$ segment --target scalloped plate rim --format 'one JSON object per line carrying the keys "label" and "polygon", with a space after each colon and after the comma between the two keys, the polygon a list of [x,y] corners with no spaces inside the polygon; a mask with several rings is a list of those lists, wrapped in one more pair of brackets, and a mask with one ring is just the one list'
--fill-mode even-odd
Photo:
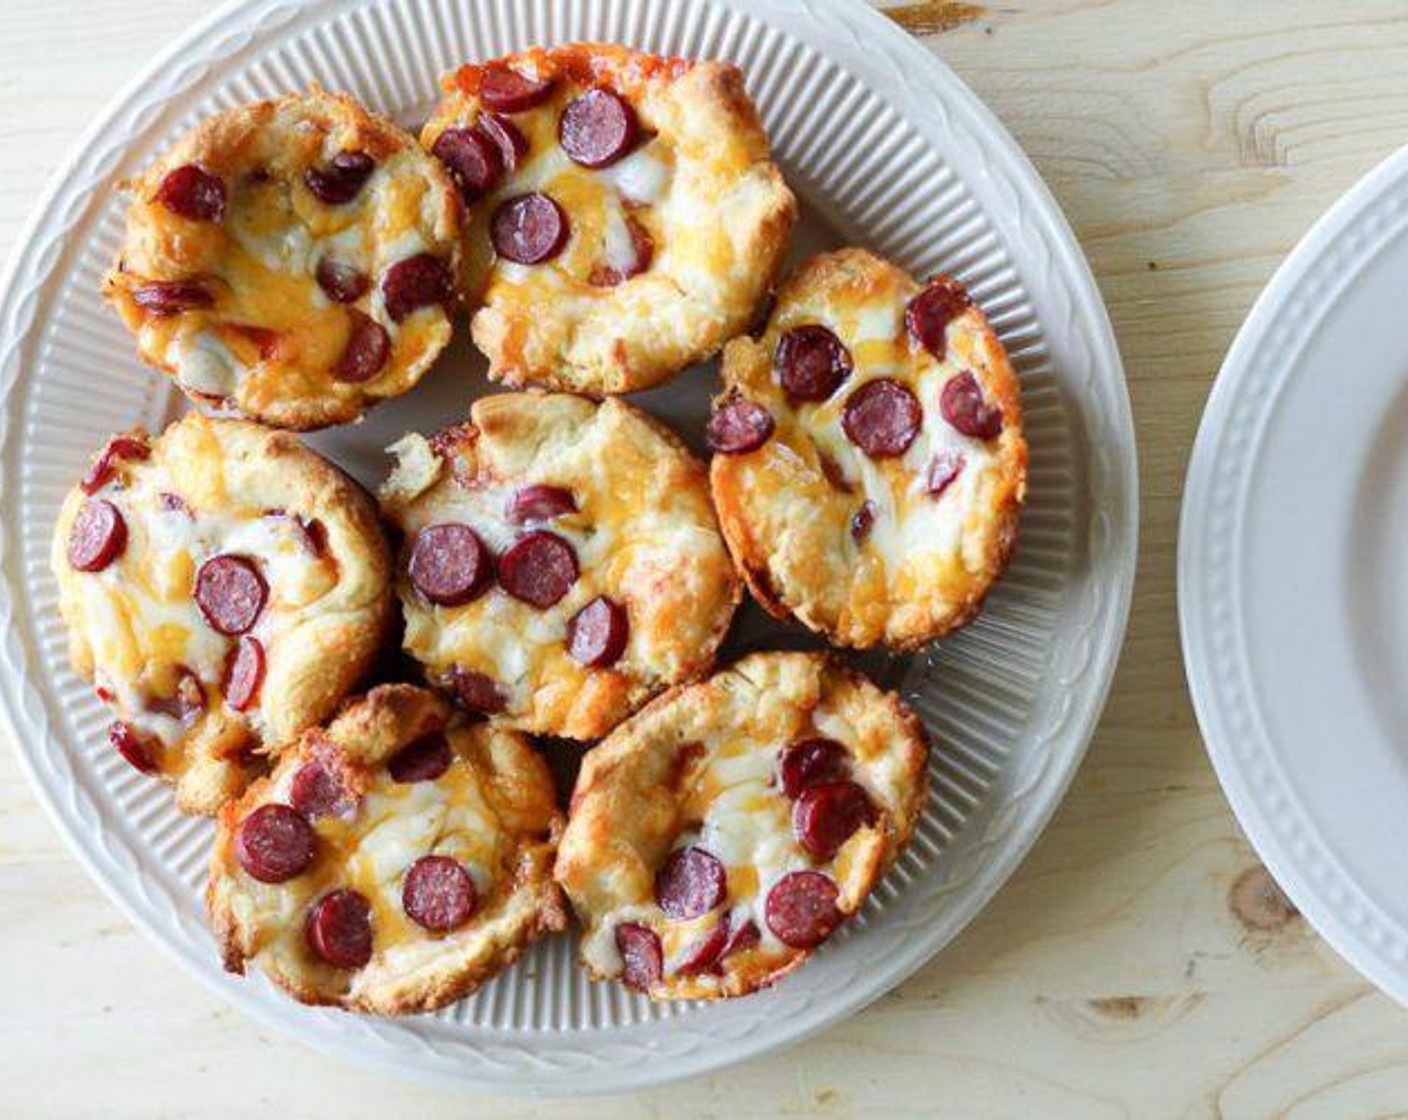
{"label": "scalloped plate rim", "polygon": [[[1349,922],[1321,893],[1325,888],[1292,852],[1272,821],[1272,817],[1231,746],[1224,706],[1227,685],[1212,676],[1204,576],[1199,573],[1211,490],[1220,461],[1218,444],[1228,425],[1244,375],[1254,363],[1258,348],[1314,265],[1381,202],[1386,185],[1401,183],[1408,172],[1407,144],[1390,153],[1351,184],[1312,224],[1281,262],[1255,300],[1226,355],[1206,401],[1186,473],[1178,536],[1177,591],[1180,637],[1186,678],[1206,752],[1241,829],[1293,905],[1349,965],[1399,1003],[1408,1006],[1408,969],[1394,967],[1364,936],[1365,921]],[[1285,828],[1294,829],[1316,849],[1316,858],[1341,867],[1282,780],[1277,777]],[[1363,895],[1359,903],[1378,920],[1383,920],[1372,900]],[[1242,682],[1252,713],[1256,716],[1256,700]],[[1276,387],[1297,373],[1288,365]],[[1258,725],[1257,738],[1270,740]],[[1360,263],[1378,249],[1363,254]]]}

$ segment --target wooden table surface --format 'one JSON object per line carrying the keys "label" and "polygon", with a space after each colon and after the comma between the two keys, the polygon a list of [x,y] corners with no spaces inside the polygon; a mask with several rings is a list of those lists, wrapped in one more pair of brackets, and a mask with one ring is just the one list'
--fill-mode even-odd
{"label": "wooden table surface", "polygon": [[[1001,0],[991,6],[924,2],[890,9],[984,98],[1038,165],[1081,238],[1107,300],[1127,368],[1139,437],[1143,511],[1139,577],[1126,647],[1107,712],[1074,788],[1021,870],[973,925],[931,965],[863,1013],[809,1042],[718,1075],[634,1096],[580,1103],[514,1101],[416,1087],[326,1058],[264,1031],[219,1001],[126,923],[67,852],[23,780],[11,751],[0,749],[0,1114],[126,1116],[276,1110],[283,1115],[459,1114],[490,1117],[817,1116],[1360,1116],[1408,1109],[1408,1015],[1349,970],[1302,921],[1266,875],[1232,818],[1205,756],[1185,687],[1175,616],[1175,541],[1181,482],[1204,400],[1226,347],[1259,289],[1317,214],[1408,135],[1408,5],[1401,0]],[[74,0],[6,0],[0,11],[0,252],[9,253],[46,180],[87,122],[157,50],[209,7],[198,0],[90,4]]]}

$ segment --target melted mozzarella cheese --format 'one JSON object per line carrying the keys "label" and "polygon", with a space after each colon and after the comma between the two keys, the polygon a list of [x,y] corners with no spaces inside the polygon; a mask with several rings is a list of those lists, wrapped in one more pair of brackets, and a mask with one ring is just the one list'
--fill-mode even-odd
{"label": "melted mozzarella cheese", "polygon": [[187,334],[174,334],[163,359],[175,367],[178,380],[183,387],[202,395],[222,398],[234,395],[242,368],[237,359],[218,337],[208,330],[200,330]]}
{"label": "melted mozzarella cheese", "polygon": [[620,195],[634,203],[644,205],[657,205],[664,201],[671,181],[671,167],[655,143],[637,149],[624,158],[602,170],[600,174],[615,186]]}

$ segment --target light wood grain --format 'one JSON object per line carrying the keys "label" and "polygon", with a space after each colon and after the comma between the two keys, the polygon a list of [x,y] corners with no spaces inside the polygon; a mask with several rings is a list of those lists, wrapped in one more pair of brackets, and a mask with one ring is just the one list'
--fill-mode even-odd
{"label": "light wood grain", "polygon": [[[1279,898],[1233,821],[1204,756],[1184,685],[1176,632],[1173,556],[1181,481],[1206,392],[1235,329],[1270,272],[1320,211],[1408,134],[1408,8],[1401,1],[1201,0],[1032,0],[975,14],[970,4],[904,4],[907,25],[936,32],[925,41],[980,93],[1040,166],[1084,243],[1110,308],[1128,370],[1140,441],[1144,535],[1133,620],[1110,706],[1075,788],[1026,864],[976,923],[922,973],[853,1020],[794,1050],[706,1079],[628,1098],[582,1104],[514,1102],[419,1089],[324,1058],[268,1034],[219,1002],[129,927],[68,855],[23,782],[11,752],[0,750],[0,1114],[185,1115],[193,1112],[360,1116],[436,1113],[502,1117],[807,1116],[1361,1116],[1408,1108],[1408,1016],[1348,970]],[[5,0],[0,38],[0,251],[13,246],[46,178],[92,115],[167,41],[207,8],[194,0],[92,4],[71,0]]]}

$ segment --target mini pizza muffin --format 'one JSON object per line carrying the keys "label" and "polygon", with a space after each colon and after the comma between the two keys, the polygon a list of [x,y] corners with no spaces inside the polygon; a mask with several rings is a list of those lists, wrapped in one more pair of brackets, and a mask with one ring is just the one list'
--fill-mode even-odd
{"label": "mini pizza muffin", "polygon": [[1018,384],[1004,350],[982,314],[957,282],[940,276],[922,287],[896,267],[859,248],[815,256],[784,284],[762,336],[735,338],[724,351],[723,389],[708,424],[712,492],[728,546],[759,602],[776,617],[793,617],[842,646],[911,650],[970,621],[1009,558],[1025,493],[1027,459]]}
{"label": "mini pizza muffin", "polygon": [[466,708],[520,730],[578,739],[600,737],[657,692],[708,671],[742,592],[710,506],[704,469],[671,432],[639,410],[613,398],[599,404],[571,394],[516,393],[483,398],[473,403],[470,421],[429,439],[410,434],[391,449],[399,462],[381,493],[384,512],[405,533],[397,585],[405,613],[405,649],[423,665],[430,680]]}
{"label": "mini pizza muffin", "polygon": [[445,95],[421,140],[449,169],[473,212],[467,235],[473,340],[489,359],[489,376],[514,386],[537,385],[598,395],[633,391],[655,385],[709,354],[750,322],[780,263],[796,213],[795,199],[770,159],[767,141],[738,69],[727,63],[668,59],[603,44],[573,44],[464,67],[444,80]]}
{"label": "mini pizza muffin", "polygon": [[227,969],[241,974],[250,960],[299,1000],[391,1015],[430,1010],[462,998],[517,959],[526,945],[544,932],[564,928],[566,913],[550,873],[562,823],[548,769],[521,735],[468,722],[432,693],[409,685],[383,685],[346,706],[327,728],[311,728],[282,756],[275,771],[221,811],[207,890],[207,908]]}
{"label": "mini pizza muffin", "polygon": [[581,959],[595,979],[614,978],[657,999],[719,998],[750,993],[793,969],[865,900],[871,888],[908,842],[925,799],[927,744],[921,724],[899,697],[818,652],[752,654],[703,682],[679,688],[653,702],[586,755],[575,789],[555,871],[583,926]]}
{"label": "mini pizza muffin", "polygon": [[460,204],[452,183],[409,135],[347,97],[315,89],[306,94],[245,105],[206,119],[133,183],[124,244],[104,292],[137,337],[141,358],[169,373],[187,395],[274,425],[306,430],[357,419],[369,405],[413,387],[450,339],[458,250]]}
{"label": "mini pizza muffin", "polygon": [[118,712],[110,742],[132,765],[174,784],[180,807],[208,815],[243,788],[258,760],[252,751],[269,752],[332,711],[368,667],[384,638],[392,613],[389,552],[369,494],[294,437],[245,421],[209,419],[193,412],[153,440],[140,430],[113,437],[61,506],[53,540],[52,561],[74,666]]}

